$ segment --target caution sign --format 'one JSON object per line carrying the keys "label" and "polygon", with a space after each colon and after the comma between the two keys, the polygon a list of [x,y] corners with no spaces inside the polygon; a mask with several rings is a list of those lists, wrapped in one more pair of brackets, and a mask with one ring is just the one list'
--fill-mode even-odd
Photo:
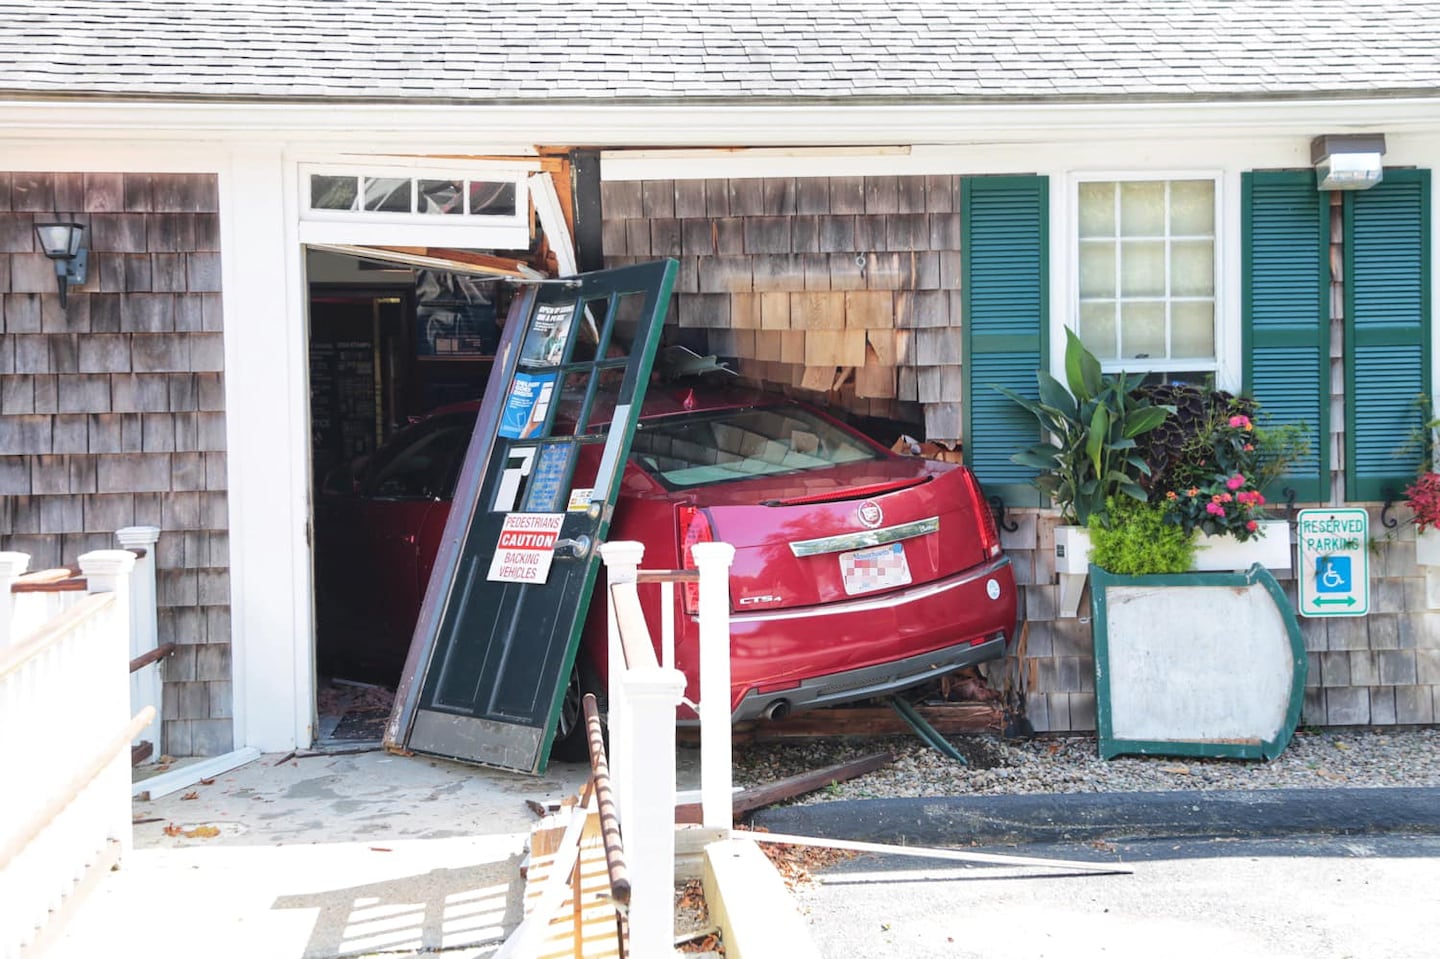
{"label": "caution sign", "polygon": [[1365,510],[1354,508],[1302,509],[1297,515],[1297,540],[1299,549],[1298,588],[1299,603],[1297,613],[1307,617],[1360,616],[1368,614],[1369,600],[1368,546],[1368,515]]}
{"label": "caution sign", "polygon": [[489,581],[543,584],[547,579],[553,557],[553,550],[565,517],[563,514],[527,513],[511,513],[505,517],[487,576]]}

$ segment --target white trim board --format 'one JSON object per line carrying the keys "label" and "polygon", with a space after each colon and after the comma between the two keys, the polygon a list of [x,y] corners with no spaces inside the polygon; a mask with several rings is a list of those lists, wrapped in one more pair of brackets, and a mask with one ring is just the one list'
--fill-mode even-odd
{"label": "white trim board", "polygon": [[255,760],[261,756],[261,751],[252,747],[245,747],[232,752],[186,764],[154,776],[132,782],[132,797],[142,797],[153,801],[189,786],[232,770]]}

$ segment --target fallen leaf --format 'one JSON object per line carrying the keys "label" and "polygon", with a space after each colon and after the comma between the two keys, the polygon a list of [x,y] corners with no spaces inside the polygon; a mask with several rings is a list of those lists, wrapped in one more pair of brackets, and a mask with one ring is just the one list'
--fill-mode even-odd
{"label": "fallen leaf", "polygon": [[217,827],[207,825],[200,826],[182,833],[186,838],[213,838],[220,835],[220,831]]}
{"label": "fallen leaf", "polygon": [[1183,775],[1189,775],[1190,771],[1188,767],[1183,765],[1159,766],[1161,772]]}
{"label": "fallen leaf", "polygon": [[163,831],[166,836],[178,836],[183,834],[183,828],[172,823],[165,826]]}
{"label": "fallen leaf", "polygon": [[1338,741],[1334,743],[1335,748],[1343,751],[1351,749],[1350,745],[1346,743]]}
{"label": "fallen leaf", "polygon": [[390,852],[394,850],[386,847],[375,847],[371,846],[373,847],[369,847],[371,851],[384,852]]}
{"label": "fallen leaf", "polygon": [[210,778],[206,779],[200,779],[199,782],[200,785],[208,786],[214,784],[215,780],[214,778]]}
{"label": "fallen leaf", "polygon": [[200,797],[197,791],[192,791],[182,795],[181,800],[196,800]]}

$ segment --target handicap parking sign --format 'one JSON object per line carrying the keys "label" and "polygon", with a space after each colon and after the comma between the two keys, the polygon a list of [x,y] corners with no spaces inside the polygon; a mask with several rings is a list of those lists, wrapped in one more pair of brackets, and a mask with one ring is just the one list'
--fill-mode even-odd
{"label": "handicap parking sign", "polygon": [[1299,559],[1297,563],[1297,612],[1302,616],[1363,616],[1369,612],[1369,573],[1368,566],[1369,520],[1366,511],[1360,508],[1314,508],[1298,511],[1296,524]]}
{"label": "handicap parking sign", "polygon": [[1347,556],[1319,556],[1315,558],[1316,564],[1316,592],[1321,593],[1347,593],[1351,591],[1352,573],[1351,557]]}

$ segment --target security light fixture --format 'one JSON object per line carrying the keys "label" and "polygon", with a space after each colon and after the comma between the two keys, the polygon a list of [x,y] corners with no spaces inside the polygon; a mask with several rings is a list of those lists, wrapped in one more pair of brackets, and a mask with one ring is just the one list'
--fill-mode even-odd
{"label": "security light fixture", "polygon": [[73,222],[34,223],[34,229],[43,252],[54,262],[57,276],[61,309],[67,308],[67,290],[70,285],[82,285],[86,280],[88,260],[88,250],[85,245],[85,225]]}
{"label": "security light fixture", "polygon": [[1368,189],[1381,182],[1383,175],[1382,156],[1386,150],[1384,134],[1323,135],[1315,137],[1311,144],[1311,159],[1317,173],[1317,188],[1322,191]]}

